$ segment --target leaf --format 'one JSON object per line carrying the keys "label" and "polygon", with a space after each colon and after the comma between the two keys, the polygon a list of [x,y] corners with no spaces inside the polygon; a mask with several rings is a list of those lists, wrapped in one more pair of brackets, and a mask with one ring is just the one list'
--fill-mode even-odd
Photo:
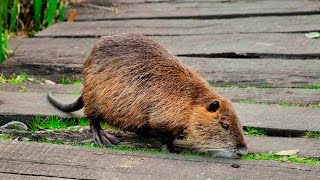
{"label": "leaf", "polygon": [[274,154],[278,155],[285,156],[290,156],[295,155],[300,151],[297,149],[295,150],[286,150],[280,151]]}
{"label": "leaf", "polygon": [[35,30],[38,31],[40,30],[41,18],[42,4],[42,0],[34,0],[33,7],[34,12],[34,16]]}
{"label": "leaf", "polygon": [[310,33],[305,33],[305,36],[310,39],[315,39],[320,37],[320,33],[318,32],[308,32]]}
{"label": "leaf", "polygon": [[103,155],[105,153],[103,152],[94,152],[95,155]]}
{"label": "leaf", "polygon": [[70,13],[68,17],[68,21],[70,22],[75,20],[77,16],[78,13],[76,9],[72,9],[71,8]]}

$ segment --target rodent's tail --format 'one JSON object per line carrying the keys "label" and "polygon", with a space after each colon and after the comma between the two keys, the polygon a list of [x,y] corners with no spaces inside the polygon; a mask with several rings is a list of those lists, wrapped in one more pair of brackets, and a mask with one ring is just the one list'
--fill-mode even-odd
{"label": "rodent's tail", "polygon": [[48,99],[51,104],[52,104],[59,109],[64,112],[71,112],[79,110],[84,107],[84,104],[83,100],[82,95],[74,102],[70,104],[65,104],[60,101],[53,96],[51,92],[49,92],[47,96]]}

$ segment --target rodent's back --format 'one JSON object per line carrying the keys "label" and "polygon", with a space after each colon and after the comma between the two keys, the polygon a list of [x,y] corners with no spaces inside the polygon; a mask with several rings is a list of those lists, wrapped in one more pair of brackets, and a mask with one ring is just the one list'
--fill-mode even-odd
{"label": "rodent's back", "polygon": [[209,102],[213,95],[208,85],[194,72],[180,63],[176,57],[171,54],[160,45],[148,38],[140,35],[132,34],[124,34],[114,36],[102,37],[95,46],[90,56],[84,66],[84,95],[85,109],[86,113],[103,115],[108,122],[125,130],[140,131],[151,128],[159,128],[160,131],[170,131],[170,133],[179,134],[185,125],[194,105],[198,103]]}

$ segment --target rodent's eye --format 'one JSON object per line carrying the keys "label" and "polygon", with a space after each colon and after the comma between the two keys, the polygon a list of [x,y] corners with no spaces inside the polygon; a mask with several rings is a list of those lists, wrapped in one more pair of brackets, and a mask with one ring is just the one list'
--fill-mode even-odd
{"label": "rodent's eye", "polygon": [[216,112],[219,108],[220,106],[218,101],[215,101],[211,103],[208,108],[207,108],[209,112]]}
{"label": "rodent's eye", "polygon": [[221,121],[227,121],[228,119],[228,117],[227,116],[223,116],[219,119],[221,119]]}
{"label": "rodent's eye", "polygon": [[220,122],[221,126],[225,129],[228,129],[229,127],[229,125],[223,122]]}

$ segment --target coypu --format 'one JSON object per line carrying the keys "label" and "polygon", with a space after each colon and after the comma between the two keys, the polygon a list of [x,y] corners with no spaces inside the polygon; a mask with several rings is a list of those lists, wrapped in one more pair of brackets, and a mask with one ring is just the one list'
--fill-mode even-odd
{"label": "coypu", "polygon": [[95,45],[90,55],[85,62],[83,70],[84,82],[83,93],[77,101],[71,104],[62,104],[49,93],[48,98],[51,103],[63,111],[68,112],[76,111],[84,107],[84,114],[90,121],[94,140],[98,144],[107,146],[115,144],[119,141],[111,135],[103,132],[99,122],[103,121],[122,130],[134,132],[138,134],[150,134],[154,133],[161,138],[164,145],[172,150],[174,139],[182,134],[188,134],[200,150],[213,152],[215,156],[220,156],[234,158],[245,153],[247,149],[240,123],[231,102],[212,90],[208,83],[192,70],[183,65],[177,58],[166,50],[158,43],[142,35],[129,33],[111,36],[101,37]]}

